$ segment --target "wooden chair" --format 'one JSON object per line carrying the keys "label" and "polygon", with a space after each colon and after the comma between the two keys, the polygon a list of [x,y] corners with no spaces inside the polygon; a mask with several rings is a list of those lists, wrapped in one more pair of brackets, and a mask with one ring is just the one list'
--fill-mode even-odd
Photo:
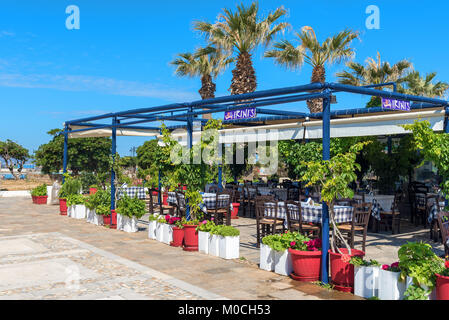
{"label": "wooden chair", "polygon": [[353,214],[351,224],[343,224],[338,226],[338,228],[342,233],[346,233],[348,242],[352,249],[354,247],[354,239],[358,232],[361,233],[362,239],[362,251],[365,252],[367,231],[368,227],[369,220],[372,212],[372,203],[362,203],[360,204],[353,204]]}
{"label": "wooden chair", "polygon": [[302,214],[301,205],[294,201],[289,200],[284,202],[288,229],[288,230],[293,232],[296,231],[309,237],[310,238],[319,238],[321,233],[321,229],[319,225],[306,223],[303,220]]}
{"label": "wooden chair", "polygon": [[399,206],[400,198],[400,194],[396,193],[390,211],[381,211],[380,214],[381,220],[376,223],[381,226],[385,226],[386,230],[391,228],[392,234],[395,234],[395,229],[397,229],[397,233],[400,233],[400,215]]}
{"label": "wooden chair", "polygon": [[[281,226],[284,232],[284,219],[278,219],[278,211],[279,207],[278,202],[274,200],[273,196],[258,196],[256,203],[256,219],[257,241],[257,248],[259,248],[261,240],[264,236],[271,234],[275,234],[278,230],[279,226]],[[271,203],[271,206],[266,206],[265,203]]]}
{"label": "wooden chair", "polygon": [[295,187],[290,187],[288,188],[287,189],[287,200],[292,200],[297,201],[299,199],[300,193],[299,189]]}
{"label": "wooden chair", "polygon": [[409,195],[411,200],[412,206],[411,222],[418,226],[420,218],[421,219],[421,223],[425,224],[426,216],[425,218],[426,206],[426,202],[427,193],[429,192],[429,188],[423,183],[415,181],[411,183],[411,194]]}
{"label": "wooden chair", "polygon": [[219,189],[217,185],[212,185],[211,187],[210,185],[208,192],[211,193],[215,193],[219,192]]}
{"label": "wooden chair", "polygon": [[186,216],[186,206],[185,195],[183,192],[179,191],[175,191],[176,197],[176,208],[177,216],[181,218]]}
{"label": "wooden chair", "polygon": [[437,221],[441,234],[441,239],[442,243],[444,246],[445,256],[449,255],[449,247],[447,242],[449,238],[449,212],[445,212],[443,211],[438,213],[437,217]]}
{"label": "wooden chair", "polygon": [[215,208],[207,209],[207,214],[211,219],[213,216],[215,224],[220,225],[224,224],[224,217],[226,217],[226,225],[231,226],[231,217],[230,208],[232,196],[231,192],[226,191],[218,192],[216,193],[215,204]]}
{"label": "wooden chair", "polygon": [[255,199],[258,194],[258,191],[257,186],[255,187],[256,191],[255,193],[251,193],[249,189],[250,186],[247,182],[243,187],[244,190],[243,195],[243,202],[244,212],[245,218],[247,215],[247,209],[249,209],[249,217],[251,217],[251,214],[252,208],[255,212]]}
{"label": "wooden chair", "polygon": [[[150,197],[149,198],[149,213],[154,216],[155,210],[155,209],[159,209],[159,215],[163,215],[167,212],[168,214],[173,215],[176,208],[175,206],[171,205],[165,205],[161,202],[159,202],[159,199],[162,199],[162,195],[160,190],[151,188],[149,190]],[[154,197],[157,197],[157,202],[154,201]],[[153,196],[153,193],[157,193],[157,196]]]}

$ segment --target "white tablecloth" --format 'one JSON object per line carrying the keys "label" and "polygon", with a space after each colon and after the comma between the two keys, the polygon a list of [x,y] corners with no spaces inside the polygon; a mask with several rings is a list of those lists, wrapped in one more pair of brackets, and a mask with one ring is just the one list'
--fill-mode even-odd
{"label": "white tablecloth", "polygon": [[370,203],[372,203],[374,198],[375,199],[381,207],[381,210],[387,212],[391,211],[392,206],[394,199],[394,195],[365,195],[365,202]]}

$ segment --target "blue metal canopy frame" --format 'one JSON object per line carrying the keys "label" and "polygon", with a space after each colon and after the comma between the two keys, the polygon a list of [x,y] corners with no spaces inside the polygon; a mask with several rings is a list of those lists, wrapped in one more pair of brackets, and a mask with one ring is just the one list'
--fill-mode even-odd
{"label": "blue metal canopy frame", "polygon": [[[64,150],[63,171],[67,173],[68,143],[68,137],[70,133],[89,131],[99,129],[111,129],[112,143],[111,153],[115,159],[116,148],[117,129],[156,130],[160,127],[135,126],[144,123],[164,121],[176,121],[186,123],[180,127],[187,127],[189,148],[192,148],[193,121],[207,122],[206,119],[196,118],[201,115],[235,110],[247,108],[256,108],[257,115],[263,115],[250,119],[224,121],[223,124],[249,125],[259,122],[311,118],[322,119],[322,128],[323,160],[330,160],[330,120],[339,116],[366,114],[384,112],[396,112],[378,107],[331,111],[331,97],[333,93],[344,92],[401,100],[412,101],[411,109],[423,109],[439,107],[443,107],[445,111],[445,121],[444,130],[449,134],[449,102],[445,100],[404,94],[396,92],[396,84],[392,82],[361,87],[332,83],[316,83],[221,97],[184,103],[178,103],[148,108],[135,109],[68,121],[64,124]],[[319,113],[309,113],[261,108],[268,106],[309,100],[318,98],[323,99],[323,111]],[[329,217],[328,206],[323,201],[322,228],[322,281],[328,284]],[[115,174],[112,169],[111,176],[111,210],[115,209]],[[387,86],[393,86],[393,91],[386,91],[373,88]],[[112,122],[108,124],[93,122],[108,119]],[[219,180],[220,186],[222,180],[220,165],[219,170]],[[70,129],[74,126],[87,127],[80,129]],[[181,126],[171,126],[167,128],[173,130]]]}

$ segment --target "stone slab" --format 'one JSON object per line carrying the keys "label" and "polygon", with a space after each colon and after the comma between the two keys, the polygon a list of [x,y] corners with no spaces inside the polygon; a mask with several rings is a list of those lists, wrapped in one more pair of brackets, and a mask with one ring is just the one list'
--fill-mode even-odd
{"label": "stone slab", "polygon": [[24,238],[14,239],[0,240],[0,257],[3,256],[17,254],[30,254],[43,252],[48,250],[45,247],[35,242],[30,239]]}

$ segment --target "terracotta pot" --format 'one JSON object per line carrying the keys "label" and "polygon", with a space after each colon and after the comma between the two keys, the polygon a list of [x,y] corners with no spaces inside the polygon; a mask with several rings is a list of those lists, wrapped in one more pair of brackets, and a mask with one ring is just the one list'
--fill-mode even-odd
{"label": "terracotta pot", "polygon": [[449,300],[449,277],[436,274],[436,299],[439,300]]}
{"label": "terracotta pot", "polygon": [[60,197],[59,201],[60,205],[60,215],[67,215],[67,200],[65,199],[61,199]]}
{"label": "terracotta pot", "polygon": [[163,196],[163,205],[168,205],[168,201],[167,203],[168,197],[168,193],[164,193]]}
{"label": "terracotta pot", "polygon": [[36,196],[33,196],[32,194],[32,203],[35,204],[36,202]]}
{"label": "terracotta pot", "polygon": [[98,191],[97,188],[90,188],[89,191],[90,195],[92,195],[96,193]]}
{"label": "terracotta pot", "polygon": [[183,250],[188,251],[198,251],[198,233],[195,229],[199,226],[197,225],[184,225],[184,246]]}
{"label": "terracotta pot", "polygon": [[103,216],[103,224],[104,226],[108,225],[109,226],[111,222],[111,215],[107,215],[109,216]]}
{"label": "terracotta pot", "polygon": [[184,229],[177,227],[173,227],[173,240],[170,244],[170,246],[176,247],[180,247],[183,245],[184,237]]}
{"label": "terracotta pot", "polygon": [[240,204],[241,203],[232,203],[233,209],[231,213],[231,219],[237,219],[239,218],[238,215]]}
{"label": "terracotta pot", "polygon": [[[337,290],[346,291],[350,289],[341,290],[338,288],[346,287],[350,287],[352,293],[354,284],[354,265],[351,264],[342,260],[342,254],[333,252],[329,249],[331,276],[332,282]],[[355,256],[363,258],[365,254],[362,250],[351,249],[351,258]],[[340,251],[344,254],[348,254],[348,250],[345,248],[341,248]]]}
{"label": "terracotta pot", "polygon": [[112,223],[110,227],[112,229],[117,229],[117,214],[115,210],[111,210],[111,223]]}
{"label": "terracotta pot", "polygon": [[292,278],[296,280],[303,281],[311,282],[320,280],[321,263],[322,251],[301,251],[288,248],[291,257],[293,269]]}
{"label": "terracotta pot", "polygon": [[36,197],[35,201],[36,201],[35,203],[39,205],[46,204],[47,204],[48,196],[36,196],[35,199]]}

